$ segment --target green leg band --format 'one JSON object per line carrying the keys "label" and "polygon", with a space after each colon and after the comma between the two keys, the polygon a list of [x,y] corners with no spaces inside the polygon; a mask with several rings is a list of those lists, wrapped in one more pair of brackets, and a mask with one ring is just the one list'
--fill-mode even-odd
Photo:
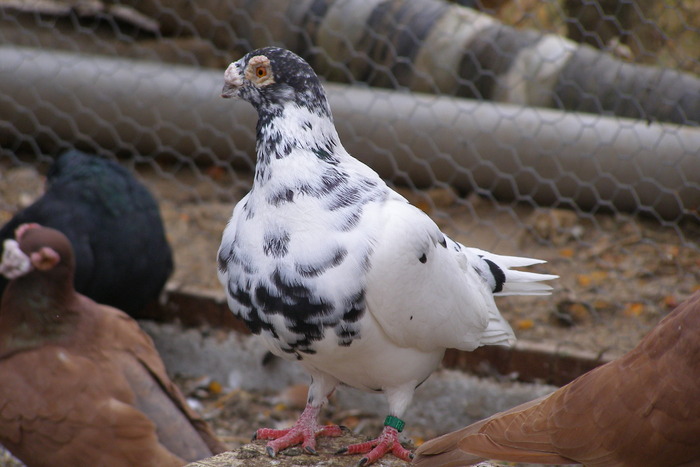
{"label": "green leg band", "polygon": [[405,426],[405,422],[402,420],[398,418],[391,415],[389,415],[385,418],[384,425],[385,426],[387,426],[395,428],[398,432],[402,432]]}

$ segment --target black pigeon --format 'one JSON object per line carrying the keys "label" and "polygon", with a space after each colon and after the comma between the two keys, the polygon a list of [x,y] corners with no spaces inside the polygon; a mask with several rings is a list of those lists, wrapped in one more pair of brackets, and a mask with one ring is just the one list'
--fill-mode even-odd
{"label": "black pigeon", "polygon": [[[36,223],[61,231],[69,238],[75,251],[76,261],[75,289],[98,302],[123,310],[135,318],[143,317],[144,306],[158,297],[173,269],[172,253],[166,237],[158,205],[148,189],[133,177],[129,171],[116,162],[70,149],[58,156],[47,173],[47,188],[43,196],[34,203],[16,214],[0,231],[0,245],[4,239],[13,238],[15,229],[23,223]],[[0,295],[8,282],[0,277]]]}

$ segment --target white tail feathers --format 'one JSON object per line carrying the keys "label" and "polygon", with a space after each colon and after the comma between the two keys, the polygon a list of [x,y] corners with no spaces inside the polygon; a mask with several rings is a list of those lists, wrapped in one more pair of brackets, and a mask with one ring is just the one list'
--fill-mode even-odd
{"label": "white tail feathers", "polygon": [[480,341],[480,345],[500,345],[510,347],[515,344],[516,338],[511,327],[495,308],[494,310],[489,310],[489,321],[487,327],[481,336]]}
{"label": "white tail feathers", "polygon": [[555,275],[527,272],[515,270],[505,270],[506,280],[502,290],[494,295],[502,296],[513,295],[551,295],[552,287],[541,282],[556,279],[560,276]]}
{"label": "white tail feathers", "polygon": [[533,265],[547,263],[543,260],[524,257],[508,256],[499,255],[475,248],[466,248],[476,254],[495,263],[505,274],[505,280],[502,290],[494,294],[498,296],[517,295],[551,295],[552,287],[541,282],[557,279],[558,275],[536,273],[516,270],[511,270],[510,267],[524,267]]}

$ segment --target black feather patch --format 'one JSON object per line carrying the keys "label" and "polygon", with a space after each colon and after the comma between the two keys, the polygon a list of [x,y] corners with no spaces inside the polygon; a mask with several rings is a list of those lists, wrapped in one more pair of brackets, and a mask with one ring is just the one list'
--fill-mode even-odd
{"label": "black feather patch", "polygon": [[352,187],[346,187],[336,191],[335,195],[329,204],[328,209],[332,211],[338,209],[352,206],[357,205],[361,198],[362,193],[360,192],[359,188],[350,186]]}
{"label": "black feather patch", "polygon": [[226,270],[228,262],[228,257],[224,255],[223,251],[220,251],[217,257],[218,270],[222,272]]}
{"label": "black feather patch", "polygon": [[276,332],[274,328],[270,323],[263,320],[256,307],[251,307],[249,313],[243,319],[247,327],[250,329],[251,333],[257,335],[264,331],[270,332],[275,338],[278,338],[278,334]]}
{"label": "black feather patch", "polygon": [[276,207],[284,203],[290,203],[294,201],[294,192],[290,189],[286,188],[268,198],[268,203]]}
{"label": "black feather patch", "polygon": [[248,308],[252,307],[252,302],[250,294],[245,290],[238,288],[234,289],[229,282],[228,289],[229,296],[239,302],[243,306]]}
{"label": "black feather patch", "polygon": [[280,258],[284,256],[288,253],[288,244],[290,240],[289,233],[283,230],[275,232],[266,232],[263,239],[264,243],[263,248],[265,255]]}
{"label": "black feather patch", "polygon": [[362,290],[357,293],[351,296],[346,300],[346,304],[347,308],[343,315],[343,321],[347,323],[353,323],[357,321],[361,318],[364,313],[365,309],[365,292],[366,291]]}
{"label": "black feather patch", "polygon": [[496,282],[492,293],[496,293],[502,291],[506,278],[504,271],[497,265],[493,261],[483,258],[488,265],[493,276]]}
{"label": "black feather patch", "polygon": [[296,263],[295,266],[296,271],[302,276],[307,278],[319,276],[329,269],[340,265],[344,260],[348,253],[346,249],[342,247],[337,247],[330,257],[315,264],[304,264]]}
{"label": "black feather patch", "polygon": [[[15,228],[24,223],[36,223],[61,231],[70,241],[74,250],[75,266],[74,285],[76,290],[98,302],[118,308],[137,318],[143,317],[145,305],[158,297],[173,268],[172,253],[165,234],[157,203],[148,189],[135,178],[130,171],[115,161],[75,150],[69,150],[58,155],[47,172],[46,191],[39,199],[14,215],[0,230],[0,254],[4,239],[14,238]],[[8,281],[0,275],[0,298]]]}
{"label": "black feather patch", "polygon": [[338,338],[338,345],[341,346],[346,347],[350,346],[355,338],[357,338],[359,333],[357,329],[353,329],[346,325],[340,325],[335,331]]}
{"label": "black feather patch", "polygon": [[337,228],[341,231],[348,232],[354,229],[359,223],[361,219],[361,216],[363,209],[361,205],[356,208],[355,211],[347,213],[343,221]]}

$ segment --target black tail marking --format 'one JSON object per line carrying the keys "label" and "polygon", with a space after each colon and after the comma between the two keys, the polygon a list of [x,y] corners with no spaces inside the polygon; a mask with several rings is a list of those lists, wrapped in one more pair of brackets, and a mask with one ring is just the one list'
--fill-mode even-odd
{"label": "black tail marking", "polygon": [[501,291],[506,280],[506,276],[503,270],[495,263],[489,259],[483,258],[488,265],[493,276],[495,280],[495,285],[492,293],[497,293]]}

